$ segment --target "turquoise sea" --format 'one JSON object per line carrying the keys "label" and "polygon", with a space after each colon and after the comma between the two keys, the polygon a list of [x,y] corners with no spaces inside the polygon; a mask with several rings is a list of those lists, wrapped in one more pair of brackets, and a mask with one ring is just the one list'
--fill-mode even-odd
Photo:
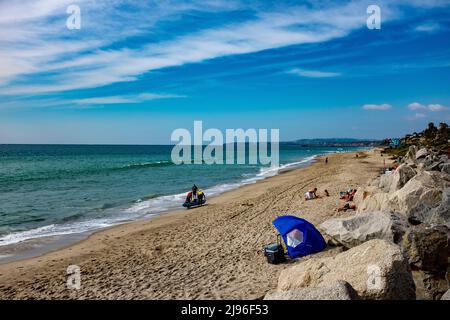
{"label": "turquoise sea", "polygon": [[171,146],[52,145],[0,145],[0,245],[14,244],[25,240],[49,236],[73,234],[92,231],[127,221],[151,217],[169,210],[180,208],[186,193],[194,183],[206,192],[208,197],[275,175],[283,168],[296,167],[308,165],[318,155],[340,151],[351,151],[357,148],[305,147],[290,145],[280,145],[280,166],[275,168],[256,165],[176,165],[171,162]]}

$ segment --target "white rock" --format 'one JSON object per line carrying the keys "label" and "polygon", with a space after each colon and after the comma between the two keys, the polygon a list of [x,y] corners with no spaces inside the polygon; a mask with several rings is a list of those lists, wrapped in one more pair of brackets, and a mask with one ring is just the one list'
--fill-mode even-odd
{"label": "white rock", "polygon": [[381,175],[380,178],[379,183],[379,187],[382,191],[387,192],[389,191],[392,184],[393,178],[393,171],[389,171]]}
{"label": "white rock", "polygon": [[411,146],[410,146],[407,153],[404,158],[404,161],[406,164],[414,166],[418,164],[417,160],[416,159],[417,147],[413,145]]}
{"label": "white rock", "polygon": [[274,292],[266,294],[263,300],[354,300],[358,299],[358,295],[348,282],[340,280],[327,286],[314,288],[305,288],[287,291],[279,292]]}
{"label": "white rock", "polygon": [[375,212],[369,212],[359,213],[353,216],[345,218],[336,218],[327,220],[320,225],[322,232],[330,237],[334,243],[340,244],[348,248],[354,247],[373,239],[383,239],[392,242],[397,243],[401,241],[403,235],[408,227],[408,224],[404,216],[390,212],[385,212],[377,211]]}
{"label": "white rock", "polygon": [[418,150],[415,155],[416,159],[420,159],[426,157],[429,153],[429,151],[425,148],[421,148],[423,149]]}
{"label": "white rock", "polygon": [[357,212],[365,212],[384,211],[389,209],[389,193],[380,192],[379,193],[375,193],[367,196],[358,206],[357,204]]}
{"label": "white rock", "polygon": [[450,288],[441,298],[441,300],[450,300]]}
{"label": "white rock", "polygon": [[415,299],[415,287],[408,261],[403,254],[400,247],[385,240],[375,239],[332,257],[324,258],[312,258],[282,271],[279,278],[277,291],[286,291],[307,288],[328,286],[339,280],[344,280],[352,286],[361,298],[368,299]]}
{"label": "white rock", "polygon": [[388,189],[386,191],[393,193],[394,192],[400,189],[412,178],[416,175],[416,171],[411,167],[406,164],[401,164],[391,175],[390,184]]}
{"label": "white rock", "polygon": [[[440,172],[435,171],[431,172],[425,171],[418,174],[408,181],[405,186],[389,196],[389,201],[387,206],[393,210],[404,214],[410,219],[419,223],[426,222],[431,223],[430,218],[441,220],[440,222],[436,221],[434,223],[448,224],[450,221],[445,221],[447,215],[450,208],[446,207],[446,199],[445,195],[450,189],[450,175]],[[432,217],[432,213],[437,210],[441,206],[440,214],[443,218],[436,217]],[[443,209],[441,204],[444,205]]]}

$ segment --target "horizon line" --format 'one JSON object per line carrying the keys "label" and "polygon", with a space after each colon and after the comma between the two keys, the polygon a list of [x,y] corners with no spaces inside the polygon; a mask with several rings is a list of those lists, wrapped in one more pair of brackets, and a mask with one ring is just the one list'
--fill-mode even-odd
{"label": "horizon line", "polygon": [[[156,143],[150,144],[128,143],[130,144],[118,143],[0,143],[0,146],[9,145],[53,145],[57,146],[58,145],[63,146],[61,145],[74,146],[172,146],[177,145],[177,143],[169,144],[164,144]],[[286,141],[280,141],[279,144],[292,143],[296,143],[300,140],[321,140],[348,139],[357,140],[353,142],[378,142],[391,138],[375,139],[370,139],[348,138],[303,138],[299,139]],[[193,144],[188,144],[187,146],[197,146],[199,145]],[[202,144],[202,146],[206,146],[211,144]],[[228,143],[223,143],[224,146]],[[271,143],[268,140],[267,143]],[[239,143],[238,141],[233,143]],[[249,142],[243,142],[246,143],[251,143]]]}

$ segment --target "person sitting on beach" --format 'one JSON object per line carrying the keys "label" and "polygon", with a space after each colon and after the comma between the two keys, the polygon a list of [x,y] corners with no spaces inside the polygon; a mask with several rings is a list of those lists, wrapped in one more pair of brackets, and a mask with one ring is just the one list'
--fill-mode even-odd
{"label": "person sitting on beach", "polygon": [[317,188],[313,188],[315,189],[310,190],[305,193],[305,200],[310,200],[318,198],[317,193]]}
{"label": "person sitting on beach", "polygon": [[353,201],[354,195],[356,194],[357,190],[355,189],[349,189],[349,190],[345,192],[341,192],[341,196],[340,199],[347,201]]}

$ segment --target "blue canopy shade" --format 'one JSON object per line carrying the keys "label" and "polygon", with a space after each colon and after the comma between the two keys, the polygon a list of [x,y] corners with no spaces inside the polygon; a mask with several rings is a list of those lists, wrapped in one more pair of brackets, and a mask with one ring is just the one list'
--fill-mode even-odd
{"label": "blue canopy shade", "polygon": [[318,230],[310,223],[304,219],[293,216],[280,216],[272,222],[282,237],[286,245],[290,257],[295,258],[312,254],[321,251],[326,248],[326,242]]}

